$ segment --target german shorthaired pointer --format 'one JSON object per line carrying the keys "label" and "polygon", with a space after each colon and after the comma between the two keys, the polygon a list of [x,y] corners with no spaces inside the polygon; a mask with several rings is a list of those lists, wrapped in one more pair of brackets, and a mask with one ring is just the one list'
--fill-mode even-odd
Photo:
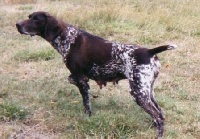
{"label": "german shorthaired pointer", "polygon": [[130,45],[118,43],[114,43],[93,35],[85,31],[79,29],[62,21],[57,19],[53,16],[48,13],[39,11],[41,12],[35,12],[29,15],[29,19],[20,22],[16,24],[18,31],[22,34],[30,35],[32,36],[36,35],[40,36],[46,40],[61,54],[68,69],[70,70],[71,74],[68,79],[73,84],[78,87],[83,99],[83,103],[85,108],[85,112],[89,115],[91,115],[91,110],[88,91],[90,87],[88,83],[89,79],[95,80],[100,87],[105,86],[107,82],[112,82],[116,83],[122,79],[128,79],[130,87],[130,93],[138,105],[142,107],[147,113],[151,115],[158,130],[158,138],[162,138],[164,130],[164,115],[161,109],[155,100],[154,95],[153,85],[155,80],[158,75],[160,67],[160,64],[156,54],[166,50],[174,49],[177,45],[166,45],[160,46],[156,48],[151,49],[143,48],[137,45]]}

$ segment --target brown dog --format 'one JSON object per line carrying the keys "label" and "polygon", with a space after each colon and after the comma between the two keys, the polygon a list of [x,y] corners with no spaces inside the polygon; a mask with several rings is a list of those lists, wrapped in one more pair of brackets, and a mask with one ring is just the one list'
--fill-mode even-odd
{"label": "brown dog", "polygon": [[86,32],[64,22],[45,12],[36,12],[29,15],[29,19],[20,22],[16,24],[18,31],[22,34],[30,35],[32,36],[36,35],[40,36],[46,40],[61,54],[68,69],[70,70],[71,74],[68,78],[70,82],[78,87],[82,96],[83,100],[84,107],[87,114],[91,115],[91,110],[89,98],[89,87],[88,83],[89,79],[95,80],[100,87],[100,88],[108,82],[112,82],[116,83],[122,79],[128,79],[129,81],[131,91],[130,92],[137,104],[143,108],[147,113],[151,115],[158,130],[158,138],[162,138],[164,129],[164,116],[162,111],[155,100],[153,88],[154,82],[159,73],[160,65],[156,54],[166,50],[174,49],[177,45],[166,45],[162,46],[152,49],[143,48],[136,45],[129,45],[111,42],[97,36],[92,35]]}

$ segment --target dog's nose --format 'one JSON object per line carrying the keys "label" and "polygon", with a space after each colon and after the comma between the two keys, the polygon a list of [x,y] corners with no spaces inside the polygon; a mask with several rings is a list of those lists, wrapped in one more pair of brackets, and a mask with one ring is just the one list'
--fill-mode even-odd
{"label": "dog's nose", "polygon": [[20,27],[22,26],[18,23],[16,23],[17,30],[18,29],[22,28]]}
{"label": "dog's nose", "polygon": [[23,34],[23,33],[22,29],[23,31],[22,27],[23,28],[21,23],[16,23],[16,27],[19,33]]}

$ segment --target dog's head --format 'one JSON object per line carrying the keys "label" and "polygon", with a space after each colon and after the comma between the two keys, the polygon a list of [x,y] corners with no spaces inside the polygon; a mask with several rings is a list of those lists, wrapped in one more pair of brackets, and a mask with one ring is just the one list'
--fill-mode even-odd
{"label": "dog's head", "polygon": [[62,22],[49,14],[49,13],[39,11],[41,12],[35,12],[29,15],[28,18],[30,19],[24,20],[22,21],[17,23],[16,26],[18,30],[21,34],[29,35],[31,36],[38,35],[42,37],[48,41],[52,41],[52,39],[58,35],[63,29],[63,22]]}

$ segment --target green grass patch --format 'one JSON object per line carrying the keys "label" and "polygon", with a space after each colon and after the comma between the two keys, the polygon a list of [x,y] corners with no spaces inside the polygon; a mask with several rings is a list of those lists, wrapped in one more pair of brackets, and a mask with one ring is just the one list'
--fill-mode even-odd
{"label": "green grass patch", "polygon": [[14,57],[14,59],[18,61],[25,62],[36,61],[43,60],[47,61],[52,59],[55,58],[56,52],[55,54],[55,50],[51,49],[42,49],[39,51],[34,51],[24,50],[20,51],[17,53],[16,54]]}
{"label": "green grass patch", "polygon": [[25,118],[27,116],[28,112],[23,108],[14,103],[5,102],[1,104],[0,105],[0,120],[7,121],[19,119],[21,120]]}
{"label": "green grass patch", "polygon": [[128,136],[126,135],[132,133],[130,132],[135,132],[134,129],[134,123],[132,127],[130,124],[125,124],[127,116],[123,115],[124,116],[120,116],[112,115],[113,118],[111,118],[111,115],[104,115],[100,114],[102,115],[97,115],[93,117],[89,118],[80,119],[78,124],[77,122],[77,125],[78,129],[84,133],[88,136],[93,137],[91,136],[99,135],[103,137],[103,138],[114,137],[114,138],[119,137],[124,138]]}

